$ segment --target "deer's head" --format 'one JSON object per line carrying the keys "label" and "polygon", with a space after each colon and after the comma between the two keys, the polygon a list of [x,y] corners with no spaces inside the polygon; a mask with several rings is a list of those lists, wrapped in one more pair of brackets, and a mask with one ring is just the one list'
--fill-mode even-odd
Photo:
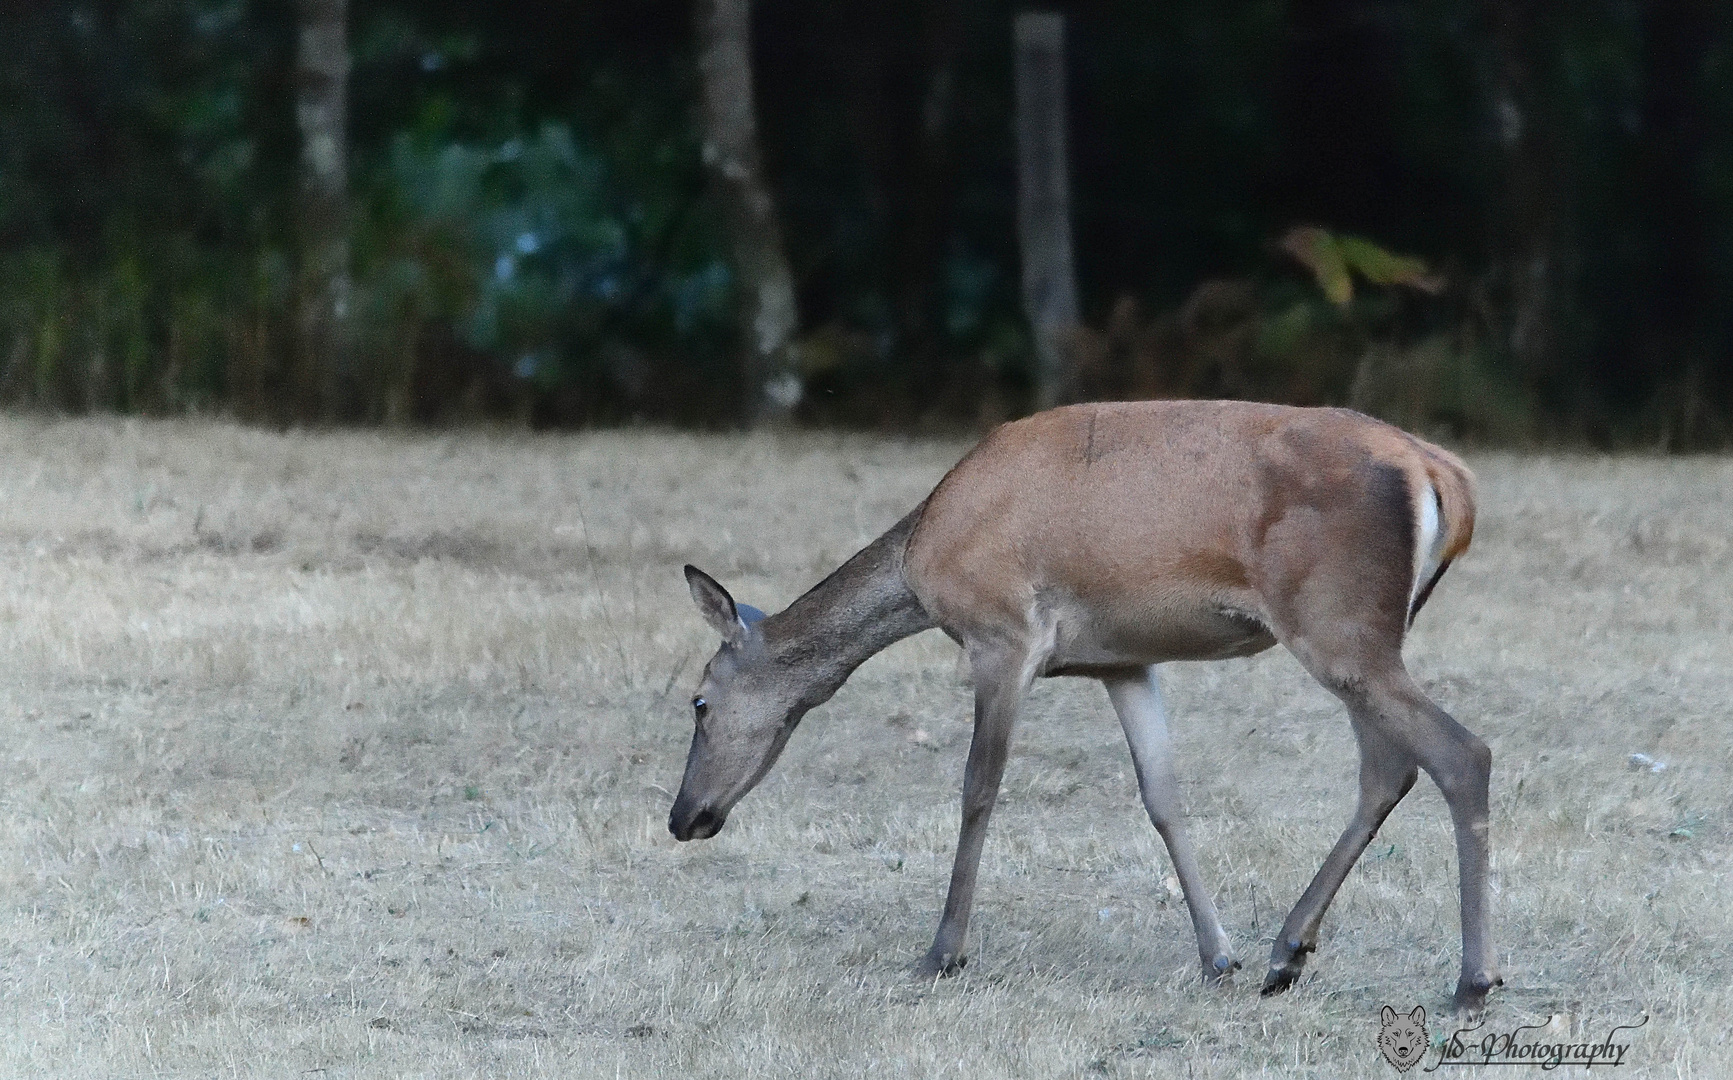
{"label": "deer's head", "polygon": [[769,771],[807,707],[802,681],[772,655],[759,625],[763,612],[735,602],[726,589],[704,572],[688,564],[684,572],[692,596],[705,620],[722,635],[722,644],[705,669],[692,701],[695,729],[682,783],[670,814],[669,829],[677,840],[706,839],[720,831],[730,810]]}

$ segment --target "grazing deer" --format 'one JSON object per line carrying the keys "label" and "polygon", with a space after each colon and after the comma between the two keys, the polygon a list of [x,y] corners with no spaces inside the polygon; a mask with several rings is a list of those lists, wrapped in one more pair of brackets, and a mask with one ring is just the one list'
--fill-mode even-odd
{"label": "grazing deer", "polygon": [[1353,818],[1281,928],[1262,989],[1266,995],[1287,989],[1299,975],[1329,902],[1387,815],[1425,770],[1442,790],[1454,823],[1460,871],[1463,962],[1454,1000],[1459,1011],[1478,1011],[1498,977],[1488,931],[1488,746],[1429,699],[1409,675],[1400,654],[1405,632],[1450,562],[1468,547],[1474,521],[1473,476],[1454,455],[1355,412],[1227,402],[1141,402],[1060,407],[998,428],[956,465],[919,507],[782,612],[768,617],[736,603],[722,586],[694,566],[684,568],[692,597],[723,640],[692,700],[697,725],[668,827],[682,841],[716,835],[732,807],[765,776],[804,713],[830,698],[863,661],[900,639],[937,625],[967,650],[976,690],[975,724],[965,772],[961,831],[948,893],[934,943],[917,970],[930,976],[960,969],[982,848],[1019,707],[1035,676],[1084,675],[1102,680],[1127,736],[1145,808],[1169,853],[1191,914],[1206,979],[1221,979],[1238,967],[1186,833],[1154,664],[1249,656],[1280,642],[1347,707],[1360,750],[1360,791]]}

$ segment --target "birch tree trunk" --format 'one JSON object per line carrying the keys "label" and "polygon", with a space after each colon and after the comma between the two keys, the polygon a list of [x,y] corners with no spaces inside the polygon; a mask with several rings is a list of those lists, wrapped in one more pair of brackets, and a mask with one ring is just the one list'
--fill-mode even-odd
{"label": "birch tree trunk", "polygon": [[347,0],[296,0],[299,26],[296,79],[296,116],[301,142],[297,211],[299,259],[298,330],[293,385],[301,415],[336,420],[345,392],[351,390],[350,345],[351,293],[346,123],[349,58],[346,28]]}
{"label": "birch tree trunk", "polygon": [[743,373],[748,421],[755,425],[787,419],[804,391],[792,356],[799,315],[775,205],[764,177],[754,103],[750,43],[750,0],[696,0],[696,25],[701,83],[702,160],[710,175],[715,196],[723,211],[730,243],[742,333],[745,338]]}
{"label": "birch tree trunk", "polygon": [[1044,409],[1064,402],[1075,384],[1064,350],[1065,337],[1078,323],[1078,302],[1073,257],[1068,172],[1063,15],[1050,12],[1024,12],[1015,18],[1015,78],[1018,163],[1018,228],[1022,259],[1023,308],[1034,335],[1036,357],[1035,406]]}

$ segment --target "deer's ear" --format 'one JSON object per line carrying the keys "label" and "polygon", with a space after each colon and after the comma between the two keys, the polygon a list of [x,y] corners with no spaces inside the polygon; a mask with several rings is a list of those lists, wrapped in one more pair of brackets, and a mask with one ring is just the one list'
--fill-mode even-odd
{"label": "deer's ear", "polygon": [[726,589],[706,573],[691,565],[685,565],[684,573],[691,595],[702,616],[725,640],[732,643],[740,641],[745,635],[747,628],[733,599]]}

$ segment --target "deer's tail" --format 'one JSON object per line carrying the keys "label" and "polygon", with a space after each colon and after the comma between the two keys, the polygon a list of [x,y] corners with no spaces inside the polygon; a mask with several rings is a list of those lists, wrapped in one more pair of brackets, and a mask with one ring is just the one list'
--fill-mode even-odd
{"label": "deer's tail", "polygon": [[1461,460],[1449,452],[1416,439],[1417,448],[1421,451],[1421,481],[1416,484],[1416,539],[1415,568],[1407,621],[1410,626],[1448,567],[1470,545],[1475,522],[1475,480],[1473,474]]}

